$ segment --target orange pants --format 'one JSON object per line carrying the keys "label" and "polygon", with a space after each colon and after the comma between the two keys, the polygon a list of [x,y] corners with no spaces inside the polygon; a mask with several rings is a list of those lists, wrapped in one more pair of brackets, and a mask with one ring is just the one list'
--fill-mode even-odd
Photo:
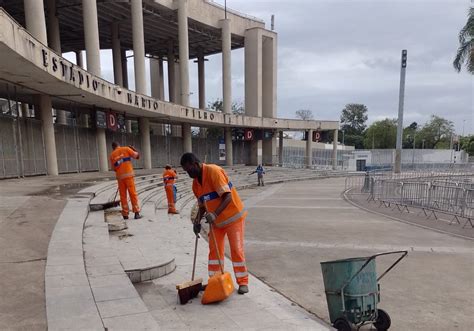
{"label": "orange pants", "polygon": [[[222,265],[224,265],[225,234],[227,236],[229,241],[231,253],[231,258],[236,279],[239,285],[248,285],[248,274],[245,261],[244,246],[244,218],[240,219],[222,228],[219,228],[215,226],[212,227],[212,233],[214,234],[217,244]],[[216,272],[220,271],[219,262],[213,238],[211,238],[211,232],[209,232],[209,259],[208,266],[209,276],[213,276]]]}
{"label": "orange pants", "polygon": [[169,185],[165,185],[165,190],[168,203],[168,212],[176,212],[175,206],[174,185],[172,184],[167,184]]}
{"label": "orange pants", "polygon": [[126,177],[128,178],[119,179],[118,184],[120,196],[120,201],[122,209],[122,216],[128,216],[129,212],[128,202],[127,197],[127,190],[130,197],[133,212],[136,213],[140,211],[138,200],[138,196],[136,190],[134,181],[134,177]]}

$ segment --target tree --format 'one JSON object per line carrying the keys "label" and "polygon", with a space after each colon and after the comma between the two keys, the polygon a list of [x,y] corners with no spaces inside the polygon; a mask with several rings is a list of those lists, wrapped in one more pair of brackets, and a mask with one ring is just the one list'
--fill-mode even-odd
{"label": "tree", "polygon": [[453,122],[450,121],[435,115],[432,115],[429,121],[425,124],[421,130],[419,135],[421,140],[425,140],[424,148],[438,148],[436,149],[445,148],[449,148],[451,137],[454,133],[454,127]]}
{"label": "tree", "polygon": [[464,64],[468,72],[474,75],[474,8],[470,7],[468,14],[468,18],[465,26],[461,30],[458,37],[459,41],[459,47],[455,58],[453,62],[454,67],[459,73]]}
{"label": "tree", "polygon": [[344,131],[345,145],[354,145],[357,150],[363,148],[364,140],[363,133],[366,127],[366,122],[368,118],[367,114],[368,110],[366,106],[362,104],[347,104],[342,111],[340,120],[341,122],[341,130]]}
{"label": "tree", "polygon": [[461,137],[460,140],[460,145],[461,149],[468,153],[470,156],[474,156],[474,135],[470,135],[470,136]]}
{"label": "tree", "polygon": [[403,132],[402,141],[402,148],[404,149],[409,148],[413,148],[413,143],[417,144],[416,145],[415,148],[422,145],[421,137],[419,137],[419,133],[418,126],[417,122],[412,122],[409,126],[404,128]]}
{"label": "tree", "polygon": [[300,109],[295,112],[296,117],[303,120],[312,120],[314,117],[312,111],[308,109]]}
{"label": "tree", "polygon": [[[212,111],[223,112],[223,100],[221,99],[217,99],[213,102],[209,102],[208,105],[207,110]],[[241,102],[237,102],[233,101],[231,105],[232,113],[238,115],[242,115],[246,112],[245,111],[243,104]]]}
{"label": "tree", "polygon": [[[207,109],[208,111],[212,111],[223,112],[223,100],[221,99],[216,99],[215,101],[211,102],[208,103]],[[214,138],[221,137],[224,135],[223,128],[219,127],[211,127],[207,129],[207,136],[210,137]],[[233,115],[234,114],[238,115],[242,115],[246,112],[245,111],[243,104],[241,102],[237,102],[233,101],[231,105]]]}
{"label": "tree", "polygon": [[396,143],[397,125],[397,119],[387,119],[389,118],[383,120],[372,123],[369,128],[365,132],[364,143],[364,147],[367,149],[375,148],[378,149],[384,149],[395,148]]}

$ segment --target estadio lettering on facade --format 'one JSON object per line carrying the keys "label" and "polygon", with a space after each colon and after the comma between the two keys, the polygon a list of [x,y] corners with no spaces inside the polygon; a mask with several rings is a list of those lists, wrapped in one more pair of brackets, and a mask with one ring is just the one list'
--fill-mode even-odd
{"label": "estadio lettering on facade", "polygon": [[[68,83],[91,91],[104,97],[112,95],[120,96],[122,93],[122,88],[116,85],[97,78],[86,71],[45,48],[41,49],[43,67],[51,70],[55,73],[59,73],[62,80]],[[153,98],[140,95],[130,91],[126,90],[126,96],[125,100],[127,104],[141,109],[163,113],[165,109],[166,103],[157,100]],[[205,121],[216,121],[216,113],[199,109],[183,107],[180,112],[181,117]],[[231,119],[228,118],[229,124]]]}

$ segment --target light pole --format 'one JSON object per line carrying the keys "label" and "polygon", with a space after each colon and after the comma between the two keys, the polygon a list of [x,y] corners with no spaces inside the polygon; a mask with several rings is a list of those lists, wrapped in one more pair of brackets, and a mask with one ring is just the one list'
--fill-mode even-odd
{"label": "light pole", "polygon": [[401,173],[401,154],[402,146],[403,124],[403,114],[404,100],[405,84],[405,80],[407,61],[407,50],[402,50],[401,61],[400,83],[399,96],[398,122],[397,131],[396,149],[395,162],[395,173]]}

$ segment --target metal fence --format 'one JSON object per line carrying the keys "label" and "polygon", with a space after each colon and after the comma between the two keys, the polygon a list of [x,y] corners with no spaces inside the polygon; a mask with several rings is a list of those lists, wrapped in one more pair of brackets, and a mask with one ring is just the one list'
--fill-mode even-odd
{"label": "metal fence", "polygon": [[432,215],[436,216],[435,211],[455,216],[452,221],[460,224],[459,217],[466,218],[465,226],[469,224],[473,226],[472,219],[474,215],[474,171],[461,168],[457,169],[447,169],[436,172],[410,172],[398,174],[375,172],[367,172],[364,176],[346,177],[346,190],[357,193],[367,194],[367,201],[375,201],[387,207],[394,206],[401,210],[410,207],[420,208],[428,216]]}
{"label": "metal fence", "polygon": [[[306,168],[308,164],[306,154],[306,149],[301,147],[283,146],[283,167],[300,168]],[[332,169],[333,163],[333,149],[313,149],[310,162],[311,166],[310,167],[314,169]],[[337,168],[342,169],[347,169],[348,165],[348,161],[352,154],[352,151],[337,150]]]}

